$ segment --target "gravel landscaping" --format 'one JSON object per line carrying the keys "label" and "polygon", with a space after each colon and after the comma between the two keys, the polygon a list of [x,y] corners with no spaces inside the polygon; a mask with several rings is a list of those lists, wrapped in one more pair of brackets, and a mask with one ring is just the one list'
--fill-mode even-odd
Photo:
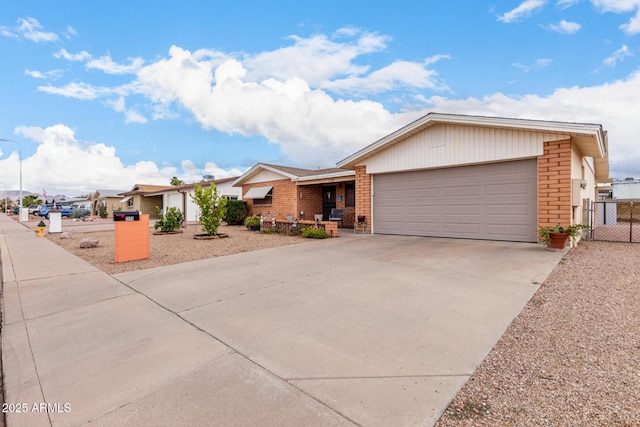
{"label": "gravel landscaping", "polygon": [[[292,236],[277,234],[267,234],[249,231],[243,226],[230,226],[222,225],[217,232],[228,234],[229,237],[210,240],[194,240],[194,235],[202,232],[201,227],[195,223],[182,229],[183,233],[160,235],[154,234],[154,229],[150,228],[150,257],[144,260],[115,263],[115,231],[70,231],[63,234],[48,234],[47,238],[74,254],[90,263],[106,273],[111,274],[156,267],[262,249],[287,245],[304,243],[307,239],[297,236]],[[98,247],[85,249],[78,248],[81,240],[85,236],[96,237],[99,241]],[[73,229],[69,227],[64,229]]]}
{"label": "gravel landscaping", "polygon": [[[583,241],[568,253],[527,305],[455,398],[437,423],[439,427],[458,426],[640,426],[640,261],[640,245],[634,244]],[[150,259],[116,264],[112,262],[114,251],[113,231],[71,232],[71,238],[62,239],[60,235],[48,235],[51,240],[110,274],[272,247],[306,242],[304,238],[251,232],[242,227],[221,226],[220,232],[229,234],[229,238],[206,241],[193,240],[193,235],[200,232],[200,226],[190,225],[180,234],[156,236],[150,229]],[[99,248],[79,249],[79,241],[86,234],[100,239]]]}

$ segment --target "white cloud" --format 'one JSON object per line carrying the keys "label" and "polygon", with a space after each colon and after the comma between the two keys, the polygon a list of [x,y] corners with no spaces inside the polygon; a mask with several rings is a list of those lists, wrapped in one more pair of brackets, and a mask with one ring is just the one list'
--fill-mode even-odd
{"label": "white cloud", "polygon": [[557,6],[561,9],[566,9],[574,5],[575,4],[579,3],[580,0],[558,0],[557,2]]}
{"label": "white cloud", "polygon": [[25,39],[30,40],[36,42],[50,42],[57,41],[58,37],[55,33],[42,31],[43,27],[39,22],[39,21],[33,18],[28,17],[26,18],[19,18],[18,21],[19,25],[16,31],[21,34]]}
{"label": "white cloud", "polygon": [[[169,59],[164,59],[142,69],[138,74],[139,88],[147,97],[161,104],[177,103],[189,110],[204,128],[245,135],[259,135],[279,145],[284,153],[304,164],[316,166],[320,157],[328,164],[414,118],[417,113],[391,114],[380,104],[372,101],[355,101],[335,100],[322,90],[312,88],[302,79],[295,77],[283,81],[273,78],[260,82],[248,81],[246,68],[237,60],[228,60],[214,70],[210,62],[196,60],[188,51],[172,46]],[[315,151],[313,156],[308,155],[310,147]]]}
{"label": "white cloud", "polygon": [[[332,97],[329,93],[364,95],[402,90],[417,91],[423,90],[446,91],[448,87],[431,66],[448,55],[437,55],[418,62],[397,60],[390,64],[377,67],[362,64],[362,57],[385,49],[390,37],[353,28],[343,28],[334,33],[333,40],[323,34],[306,38],[290,36],[290,46],[253,55],[245,54],[232,55],[212,50],[189,51],[177,46],[171,46],[168,57],[143,66],[141,59],[130,59],[127,65],[114,64],[109,56],[87,62],[87,66],[110,72],[137,72],[135,79],[124,85],[111,88],[94,86],[88,83],[76,82],[59,87],[41,86],[40,91],[87,100],[108,97],[107,105],[123,114],[127,123],[144,123],[147,119],[139,112],[148,110],[154,120],[173,118],[180,112],[186,111],[193,115],[203,128],[247,136],[257,135],[279,145],[286,155],[314,166],[318,166],[318,160],[307,155],[309,146],[321,150],[327,164],[415,117],[415,113],[392,114],[379,103],[366,100],[352,101]],[[137,110],[124,108],[124,100],[114,104],[113,94],[126,98],[136,96]],[[62,49],[58,54],[62,57],[73,57]]]}
{"label": "white cloud", "polygon": [[13,31],[8,27],[4,26],[0,26],[0,35],[2,35],[4,37],[10,38],[19,39],[19,36]]}
{"label": "white cloud", "polygon": [[498,21],[506,23],[516,22],[530,16],[537,10],[543,7],[547,2],[546,0],[524,0],[519,6],[512,10],[503,14],[503,15],[498,16]]}
{"label": "white cloud", "polygon": [[574,34],[581,29],[581,25],[577,23],[573,22],[569,22],[562,19],[558,24],[551,24],[547,27],[553,31],[564,34]]}
{"label": "white cloud", "polygon": [[119,112],[124,112],[126,111],[125,102],[125,98],[121,96],[116,99],[113,99],[107,100],[104,102],[114,110],[114,111]]}
{"label": "white cloud", "polygon": [[95,99],[103,95],[113,94],[114,90],[102,87],[97,87],[84,83],[71,83],[63,87],[57,87],[49,85],[45,86],[38,86],[38,90],[50,94],[55,94],[78,99],[87,100]]}
{"label": "white cloud", "polygon": [[125,123],[136,123],[143,124],[148,122],[148,120],[134,109],[130,109],[126,111],[125,116]]}
{"label": "white cloud", "polygon": [[312,87],[317,87],[336,77],[362,75],[368,71],[368,67],[360,65],[354,63],[354,59],[361,55],[377,52],[385,49],[390,38],[386,36],[362,31],[355,29],[336,31],[341,37],[351,37],[338,43],[324,35],[318,35],[308,38],[303,38],[296,36],[289,36],[294,41],[294,45],[246,57],[241,61],[247,72],[247,77],[251,80],[259,81],[268,78],[274,78],[284,80],[295,77],[303,79]]}
{"label": "white cloud", "polygon": [[534,63],[533,65],[527,65],[519,63],[515,63],[511,65],[521,69],[525,72],[529,72],[536,69],[540,69],[545,68],[551,64],[553,60],[549,59],[537,59]]}
{"label": "white cloud", "polygon": [[34,78],[47,80],[49,79],[56,80],[62,77],[64,71],[56,69],[57,70],[51,70],[44,72],[39,71],[35,70],[25,70],[25,74],[26,74]]}
{"label": "white cloud", "polygon": [[[373,72],[363,77],[349,77],[342,79],[338,79],[324,83],[321,87],[333,91],[360,92],[373,94],[385,91],[390,91],[402,86],[422,89],[426,88],[436,90],[448,90],[447,85],[438,78],[437,71],[426,69],[425,64],[430,64],[436,62],[431,59],[427,59],[424,64],[405,61],[396,61],[389,65]],[[437,58],[450,58],[445,55],[441,55]]]}
{"label": "white cloud", "polygon": [[85,65],[87,69],[97,69],[109,74],[134,74],[142,68],[144,61],[140,58],[128,58],[130,64],[119,64],[113,61],[109,55],[106,55],[102,57],[88,61]]}
{"label": "white cloud", "polygon": [[71,26],[67,26],[67,29],[65,33],[65,37],[69,40],[74,36],[77,35],[77,31],[72,27]]}
{"label": "white cloud", "polygon": [[610,166],[613,177],[622,178],[637,173],[640,162],[640,151],[637,147],[637,136],[640,132],[640,123],[637,119],[640,115],[640,107],[636,95],[640,90],[640,72],[636,72],[626,79],[591,87],[575,87],[558,89],[548,96],[529,95],[518,97],[513,97],[498,93],[481,98],[453,99],[434,97],[429,99],[429,110],[441,112],[491,116],[602,124],[604,129],[609,132]]}
{"label": "white cloud", "polygon": [[92,55],[85,51],[82,51],[78,53],[74,54],[70,53],[64,48],[59,51],[53,54],[57,59],[62,58],[71,61],[83,61],[91,59]]}
{"label": "white cloud", "polygon": [[620,49],[616,50],[612,55],[604,60],[603,63],[606,66],[612,67],[616,65],[618,61],[623,61],[625,57],[633,56],[629,49],[627,45],[623,45]]}
{"label": "white cloud", "polygon": [[[21,126],[15,129],[15,133],[23,138],[38,143],[38,148],[32,156],[23,159],[23,186],[24,190],[37,191],[44,187],[49,194],[63,193],[71,196],[92,192],[99,188],[129,189],[136,183],[168,185],[172,176],[177,176],[187,182],[199,181],[204,173],[213,173],[219,178],[239,175],[237,168],[227,171],[207,162],[203,171],[199,173],[197,168],[189,161],[182,162],[182,169],[169,165],[158,166],[154,162],[142,161],[132,165],[125,165],[116,154],[116,149],[101,143],[91,143],[79,141],[76,137],[74,131],[65,125],[59,124],[46,128]],[[5,158],[0,158],[0,182],[6,183],[8,189],[19,189],[19,162],[18,155],[15,151]]]}
{"label": "white cloud", "polygon": [[598,9],[603,12],[611,12],[618,13],[629,12],[637,9],[640,5],[640,0],[591,0],[592,4]]}
{"label": "white cloud", "polygon": [[627,34],[632,35],[640,33],[640,0],[592,0],[593,5],[602,12],[625,13],[636,11],[635,16],[627,23],[620,26],[621,29]]}

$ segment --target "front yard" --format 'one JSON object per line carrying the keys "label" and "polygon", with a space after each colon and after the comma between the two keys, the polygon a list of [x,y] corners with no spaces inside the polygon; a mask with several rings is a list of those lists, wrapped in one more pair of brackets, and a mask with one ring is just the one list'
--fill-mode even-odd
{"label": "front yard", "polygon": [[[50,234],[46,237],[65,249],[90,263],[106,273],[111,274],[156,267],[221,256],[293,244],[303,243],[307,240],[301,237],[276,234],[265,234],[248,230],[243,226],[220,226],[219,233],[229,234],[228,238],[209,240],[196,240],[192,236],[202,232],[200,225],[192,224],[183,229],[182,233],[177,234],[155,235],[153,227],[149,229],[150,239],[150,259],[120,263],[114,263],[115,245],[115,234],[114,230],[104,231],[69,231],[70,238],[65,238],[59,234]],[[79,243],[84,236],[96,237],[100,242],[97,248],[79,249]]]}

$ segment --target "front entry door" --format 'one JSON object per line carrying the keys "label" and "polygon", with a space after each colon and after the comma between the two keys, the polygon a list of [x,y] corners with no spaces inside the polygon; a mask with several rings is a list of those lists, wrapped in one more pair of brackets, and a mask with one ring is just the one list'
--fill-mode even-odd
{"label": "front entry door", "polygon": [[331,209],[336,208],[336,186],[323,186],[323,221],[328,221],[331,213]]}

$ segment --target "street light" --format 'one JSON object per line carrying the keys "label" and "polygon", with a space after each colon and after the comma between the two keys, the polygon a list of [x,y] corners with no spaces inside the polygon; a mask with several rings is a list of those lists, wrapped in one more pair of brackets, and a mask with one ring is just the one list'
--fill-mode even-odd
{"label": "street light", "polygon": [[22,152],[21,145],[17,142],[13,140],[0,138],[0,141],[7,142],[11,142],[15,143],[18,147],[19,151],[19,170],[20,178],[19,176],[20,181],[19,204],[19,222],[22,223],[22,195],[23,197],[22,188]]}

